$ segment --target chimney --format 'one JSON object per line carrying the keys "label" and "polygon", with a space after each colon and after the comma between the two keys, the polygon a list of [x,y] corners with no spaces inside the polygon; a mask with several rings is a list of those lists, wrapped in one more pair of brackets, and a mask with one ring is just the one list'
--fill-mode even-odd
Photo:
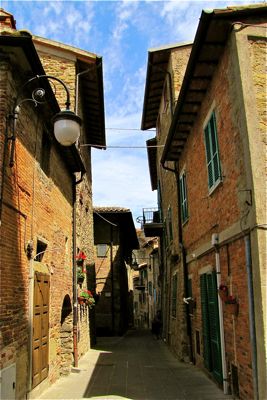
{"label": "chimney", "polygon": [[13,15],[7,12],[2,8],[0,8],[0,29],[3,30],[6,28],[10,28],[11,29],[16,30],[16,22],[14,19]]}

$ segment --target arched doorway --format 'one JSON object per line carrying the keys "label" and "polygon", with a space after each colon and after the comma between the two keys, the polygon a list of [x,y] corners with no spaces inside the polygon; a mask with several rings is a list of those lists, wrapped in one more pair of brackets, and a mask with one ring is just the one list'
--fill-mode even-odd
{"label": "arched doorway", "polygon": [[70,373],[73,357],[73,324],[72,309],[70,297],[69,295],[65,295],[63,303],[61,313],[61,327],[60,332],[61,354],[61,362],[60,375],[67,375]]}

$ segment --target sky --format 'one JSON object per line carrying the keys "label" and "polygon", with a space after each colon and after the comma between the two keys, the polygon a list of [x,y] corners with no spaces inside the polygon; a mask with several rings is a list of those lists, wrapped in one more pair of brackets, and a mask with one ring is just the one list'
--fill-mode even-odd
{"label": "sky", "polygon": [[[195,0],[187,1],[128,0],[122,1],[63,1],[59,0],[49,1],[7,1],[1,0],[1,7],[13,14],[17,24],[17,29],[26,29],[36,35],[65,43],[96,54],[103,57],[103,72],[107,150],[92,149],[93,195],[94,206],[112,206],[125,207],[131,209],[137,228],[136,218],[142,215],[142,208],[157,207],[157,191],[152,192],[147,157],[146,140],[155,137],[155,131],[140,131],[141,123],[147,65],[148,49],[181,42],[193,41],[202,9],[224,8],[231,5],[254,3],[258,1],[206,1]],[[111,148],[107,146],[125,146],[128,148]],[[133,148],[140,145],[144,148]]]}

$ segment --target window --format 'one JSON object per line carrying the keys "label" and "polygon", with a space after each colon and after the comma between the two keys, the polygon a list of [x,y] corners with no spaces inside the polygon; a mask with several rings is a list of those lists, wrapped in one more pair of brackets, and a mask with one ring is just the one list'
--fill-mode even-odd
{"label": "window", "polygon": [[174,274],[172,278],[172,310],[171,310],[173,318],[174,317],[176,317],[176,310],[177,294],[177,274]]}
{"label": "window", "polygon": [[97,257],[107,257],[108,245],[106,244],[98,244],[97,247]]}
{"label": "window", "polygon": [[45,174],[49,176],[50,172],[50,160],[51,146],[51,142],[48,133],[49,132],[43,131],[42,140],[41,156],[40,165]]}
{"label": "window", "polygon": [[208,185],[209,189],[214,188],[221,180],[221,171],[218,146],[217,131],[216,124],[215,113],[213,112],[209,121],[204,130],[205,142],[206,152],[206,156],[208,175]]}
{"label": "window", "polygon": [[42,260],[47,247],[47,244],[42,241],[38,239],[37,240],[36,252],[35,261],[41,262]]}
{"label": "window", "polygon": [[186,175],[184,171],[180,176],[179,181],[180,200],[181,212],[181,217],[182,223],[185,223],[188,219],[189,218],[188,211],[188,205],[187,192],[186,179]]}

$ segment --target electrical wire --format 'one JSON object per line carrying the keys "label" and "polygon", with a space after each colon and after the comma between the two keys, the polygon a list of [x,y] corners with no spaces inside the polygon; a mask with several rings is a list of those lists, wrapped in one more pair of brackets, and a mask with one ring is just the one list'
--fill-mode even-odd
{"label": "electrical wire", "polygon": [[[128,131],[142,131],[142,129],[134,128],[117,128],[113,127],[107,128],[107,127],[104,129],[109,130],[113,130]],[[146,132],[154,132],[157,130],[155,129],[150,129],[146,130]]]}
{"label": "electrical wire", "polygon": [[92,147],[103,148],[126,149],[140,149],[157,148],[162,148],[166,145],[159,145],[141,146],[123,146],[125,145],[117,146],[110,145],[106,146],[93,144],[89,144],[85,143],[87,144],[80,144],[80,147]]}

